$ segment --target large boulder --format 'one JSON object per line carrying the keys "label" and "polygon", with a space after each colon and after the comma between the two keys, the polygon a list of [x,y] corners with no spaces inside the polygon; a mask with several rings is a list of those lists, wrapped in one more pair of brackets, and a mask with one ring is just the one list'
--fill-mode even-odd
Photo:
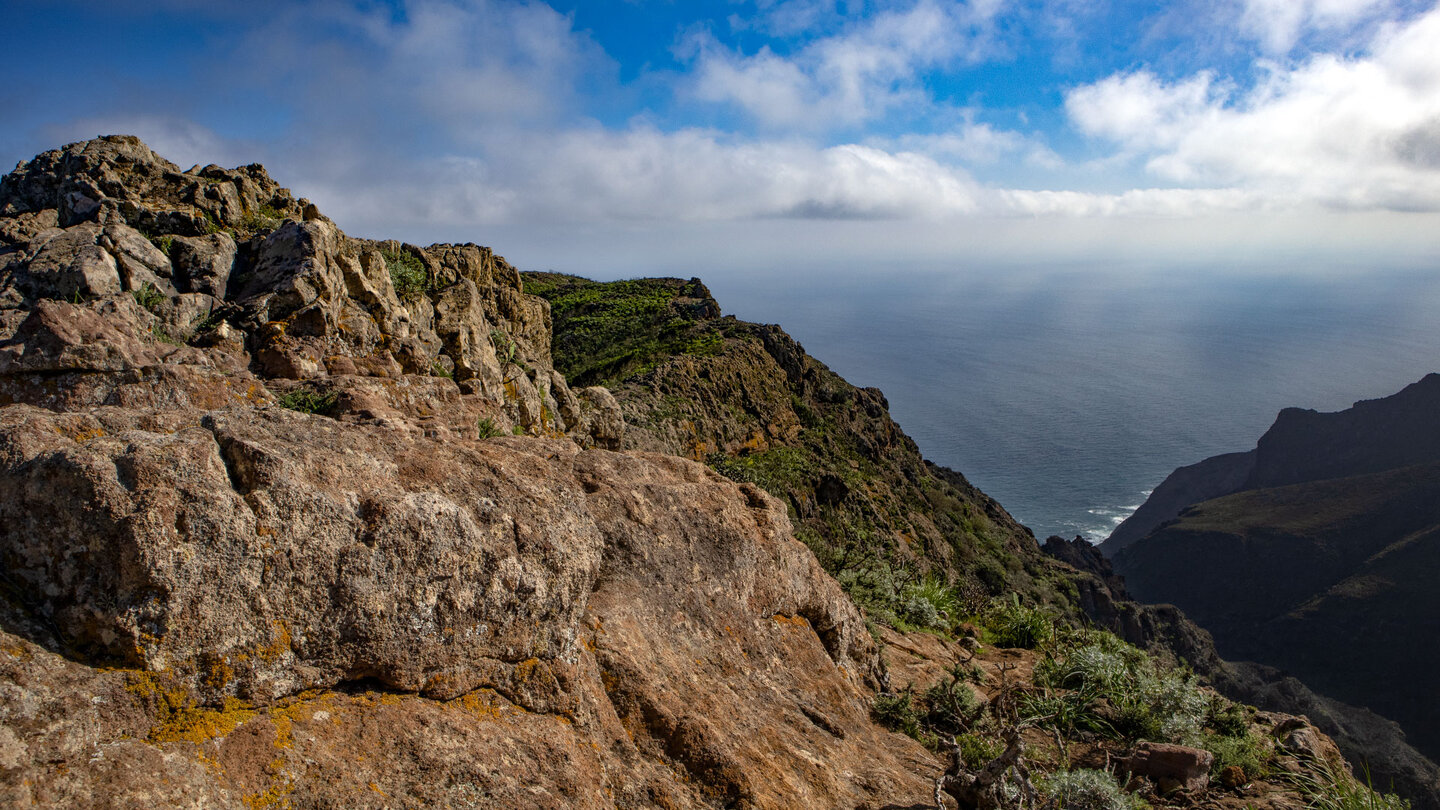
{"label": "large boulder", "polygon": [[[871,725],[865,683],[878,654],[857,610],[793,535],[783,505],[753,487],[736,485],[698,464],[664,456],[626,456],[547,439],[433,440],[403,426],[357,426],[282,410],[197,412],[109,408],[68,415],[15,405],[0,411],[0,555],[21,597],[14,626],[36,625],[35,639],[65,648],[71,657],[121,667],[108,673],[78,668],[25,643],[5,646],[0,685],[8,694],[0,791],[46,804],[109,790],[113,801],[145,795],[176,806],[230,806],[245,796],[283,788],[295,803],[381,806],[365,785],[372,780],[395,804],[458,802],[479,788],[501,798],[494,806],[850,806],[923,801],[936,767],[916,744]],[[412,780],[390,742],[428,743],[427,726],[444,744],[427,756],[430,770],[467,779]],[[357,756],[386,758],[385,776],[358,778]],[[28,679],[38,666],[71,674],[43,691]],[[355,690],[371,690],[382,710],[362,716]],[[367,721],[395,726],[384,742],[361,732]],[[154,786],[175,782],[193,789],[167,794]],[[74,690],[103,697],[87,707]],[[258,763],[255,748],[277,752]]]}

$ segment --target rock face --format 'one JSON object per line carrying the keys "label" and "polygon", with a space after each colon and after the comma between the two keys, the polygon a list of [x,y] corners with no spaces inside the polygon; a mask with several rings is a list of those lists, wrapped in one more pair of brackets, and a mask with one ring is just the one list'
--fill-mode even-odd
{"label": "rock face", "polygon": [[[1440,664],[1434,645],[1414,640],[1431,638],[1440,626],[1440,606],[1430,580],[1440,564],[1440,438],[1434,415],[1440,411],[1440,375],[1431,375],[1391,397],[1361,403],[1333,415],[1287,408],[1252,452],[1219,457],[1175,472],[1154,494],[1165,502],[1150,519],[1157,525],[1114,555],[1114,564],[1138,599],[1174,603],[1213,634],[1220,654],[1283,669],[1326,696],[1371,709],[1398,722],[1415,747],[1432,758],[1440,755],[1440,718],[1428,677]],[[1381,724],[1378,719],[1354,724],[1365,728]]]}
{"label": "rock face", "polygon": [[[232,802],[282,787],[295,801],[382,806],[363,781],[338,788],[326,777],[364,735],[363,702],[378,700],[417,746],[433,722],[452,749],[427,751],[428,766],[473,793],[425,786],[385,766],[379,792],[401,802],[485,796],[521,807],[528,790],[538,806],[703,805],[716,798],[756,807],[861,804],[869,797],[924,794],[925,752],[870,725],[863,681],[875,665],[875,648],[856,610],[790,533],[782,506],[756,489],[740,487],[696,464],[669,457],[622,456],[554,439],[435,440],[398,428],[357,427],[284,410],[142,411],[104,407],[76,415],[14,405],[0,412],[0,544],[17,597],[15,628],[43,624],[32,636],[82,661],[112,661],[121,671],[88,672],[7,634],[6,725],[24,733],[65,703],[65,744],[80,752],[120,745],[100,761],[65,758],[67,772],[57,777],[41,754],[56,734],[12,739],[7,798],[14,803],[89,804],[108,791],[115,761],[132,771],[107,799],[120,805],[167,779]],[[88,705],[55,683],[37,692],[42,668],[64,669],[105,700]],[[505,752],[515,767],[486,773],[470,749],[484,744]],[[158,758],[123,736],[178,743]],[[144,723],[145,701],[169,701],[171,715]],[[252,762],[256,745],[278,750],[279,766]],[[224,714],[237,699],[252,708],[243,719]],[[573,768],[552,772],[557,757],[572,758]]]}
{"label": "rock face", "polygon": [[[99,360],[30,358],[0,366],[0,401],[59,406],[130,404],[124,393],[175,366],[185,367],[185,380],[154,396],[197,397],[200,407],[215,407],[230,398],[267,397],[256,377],[278,381],[267,386],[279,395],[301,390],[328,400],[335,416],[380,419],[421,408],[437,428],[472,437],[483,420],[493,430],[576,437],[583,442],[618,447],[618,414],[603,396],[576,397],[549,362],[549,309],[544,300],[524,293],[518,272],[487,248],[466,244],[419,247],[349,238],[305,199],[296,199],[256,164],[228,171],[214,165],[183,172],[132,137],[112,136],[44,153],[0,180],[0,312],[7,312],[0,342],[25,329],[0,350],[14,355],[63,319],[120,320],[104,345],[145,355],[91,368]],[[52,302],[43,322],[21,326],[22,315],[44,301],[73,303],[78,309],[57,316]],[[45,338],[95,343],[89,333]],[[141,306],[116,304],[122,291]],[[85,374],[60,380],[37,373]]]}
{"label": "rock face", "polygon": [[676,457],[610,452],[625,436],[619,405],[604,387],[573,390],[551,365],[549,309],[502,259],[475,245],[412,246],[354,240],[255,167],[178,170],[132,138],[112,137],[42,154],[0,182],[0,690],[0,804],[66,807],[462,806],[535,807],[877,806],[923,801],[940,766],[917,744],[870,722],[870,691],[880,660],[860,613],[793,533],[783,505],[763,492]]}

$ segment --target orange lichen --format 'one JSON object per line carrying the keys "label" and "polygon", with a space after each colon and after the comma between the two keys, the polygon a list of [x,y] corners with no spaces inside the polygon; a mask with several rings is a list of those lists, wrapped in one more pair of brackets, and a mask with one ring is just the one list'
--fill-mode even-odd
{"label": "orange lichen", "polygon": [[294,789],[294,783],[287,780],[273,785],[267,790],[261,793],[249,794],[242,797],[242,801],[249,810],[263,810],[276,807],[285,808],[291,807],[290,795]]}
{"label": "orange lichen", "polygon": [[516,682],[523,683],[529,680],[534,674],[539,662],[538,658],[530,658],[517,664],[514,673],[514,678]]}
{"label": "orange lichen", "polygon": [[200,706],[189,691],[165,675],[148,672],[127,672],[125,690],[136,696],[146,709],[153,722],[147,738],[153,743],[184,742],[201,743],[227,736],[238,726],[255,715],[256,711],[244,702],[232,697],[226,697],[220,709]]}
{"label": "orange lichen", "polygon": [[256,657],[267,663],[275,663],[286,653],[291,652],[292,637],[286,621],[281,620],[275,620],[271,622],[274,629],[271,643],[257,650]]}

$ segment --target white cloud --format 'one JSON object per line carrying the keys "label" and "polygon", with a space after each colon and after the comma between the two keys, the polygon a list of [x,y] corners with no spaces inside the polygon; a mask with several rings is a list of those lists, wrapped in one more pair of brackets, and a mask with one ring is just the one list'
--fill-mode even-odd
{"label": "white cloud", "polygon": [[694,96],[702,101],[736,105],[766,127],[818,131],[837,126],[853,126],[874,120],[903,106],[931,103],[917,79],[928,68],[978,59],[992,50],[991,26],[1002,0],[973,0],[969,3],[942,3],[935,0],[919,0],[904,11],[884,11],[843,32],[811,42],[792,55],[781,55],[767,46],[750,55],[728,49],[708,33],[695,35],[688,45],[688,55],[695,61]]}
{"label": "white cloud", "polygon": [[1330,33],[1343,32],[1364,21],[1372,19],[1379,13],[1392,10],[1394,3],[1390,0],[1243,0],[1239,21],[1241,29],[1272,53],[1285,53],[1290,51],[1307,31]]}
{"label": "white cloud", "polygon": [[1146,71],[1119,75],[1073,90],[1066,98],[1066,110],[1082,132],[1119,143],[1127,151],[1144,156],[1146,170],[1163,181],[1187,185],[1234,188],[1299,205],[1312,201],[1343,208],[1440,209],[1440,47],[1440,8],[1406,24],[1382,27],[1364,57],[1350,59],[1321,54],[1293,67],[1271,64],[1254,87],[1243,92],[1217,83],[1205,72],[1177,82],[1164,82]]}

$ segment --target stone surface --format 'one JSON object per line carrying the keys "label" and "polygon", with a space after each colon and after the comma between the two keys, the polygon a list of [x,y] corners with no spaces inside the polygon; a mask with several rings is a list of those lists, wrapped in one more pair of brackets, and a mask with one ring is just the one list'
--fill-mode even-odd
{"label": "stone surface", "polygon": [[1208,751],[1180,745],[1163,743],[1141,742],[1123,764],[1122,768],[1132,774],[1152,779],[1159,787],[1162,793],[1177,790],[1200,791],[1209,785],[1209,772],[1215,756]]}
{"label": "stone surface", "polygon": [[[279,714],[326,711],[363,725],[347,692],[364,683],[394,694],[396,720],[418,743],[428,716],[454,744],[428,754],[443,774],[477,767],[469,746],[492,745],[516,763],[502,778],[514,789],[537,782],[549,793],[609,807],[637,791],[689,807],[720,800],[758,807],[854,805],[893,796],[923,797],[930,760],[923,750],[870,724],[865,686],[876,652],[859,614],[791,533],[782,505],[755,488],[739,486],[690,461],[582,450],[570,441],[525,439],[435,441],[398,428],[348,426],[323,417],[252,409],[209,413],[102,408],[71,415],[14,405],[0,412],[0,548],[26,614],[62,628],[62,647],[85,660],[112,660],[129,671],[131,693],[141,673],[160,673],[165,690],[216,714],[237,697],[259,711],[222,740],[161,747],[172,756],[127,763],[126,792],[162,777],[237,796],[283,781],[295,801],[333,796],[327,780],[360,727],[290,724],[283,774],[247,774],[242,749],[253,735],[269,744]],[[64,778],[50,775],[26,739],[9,747],[28,788],[59,797],[103,781],[87,754],[67,758]],[[91,736],[104,746],[135,730],[84,709],[66,723],[103,726]],[[381,788],[408,802],[463,795],[390,777]],[[63,666],[53,656],[21,644],[12,658]],[[517,718],[500,737],[488,736],[478,720]],[[223,778],[195,765],[202,753],[222,765]],[[575,767],[538,778],[580,751]],[[20,677],[15,705],[32,699]]]}

